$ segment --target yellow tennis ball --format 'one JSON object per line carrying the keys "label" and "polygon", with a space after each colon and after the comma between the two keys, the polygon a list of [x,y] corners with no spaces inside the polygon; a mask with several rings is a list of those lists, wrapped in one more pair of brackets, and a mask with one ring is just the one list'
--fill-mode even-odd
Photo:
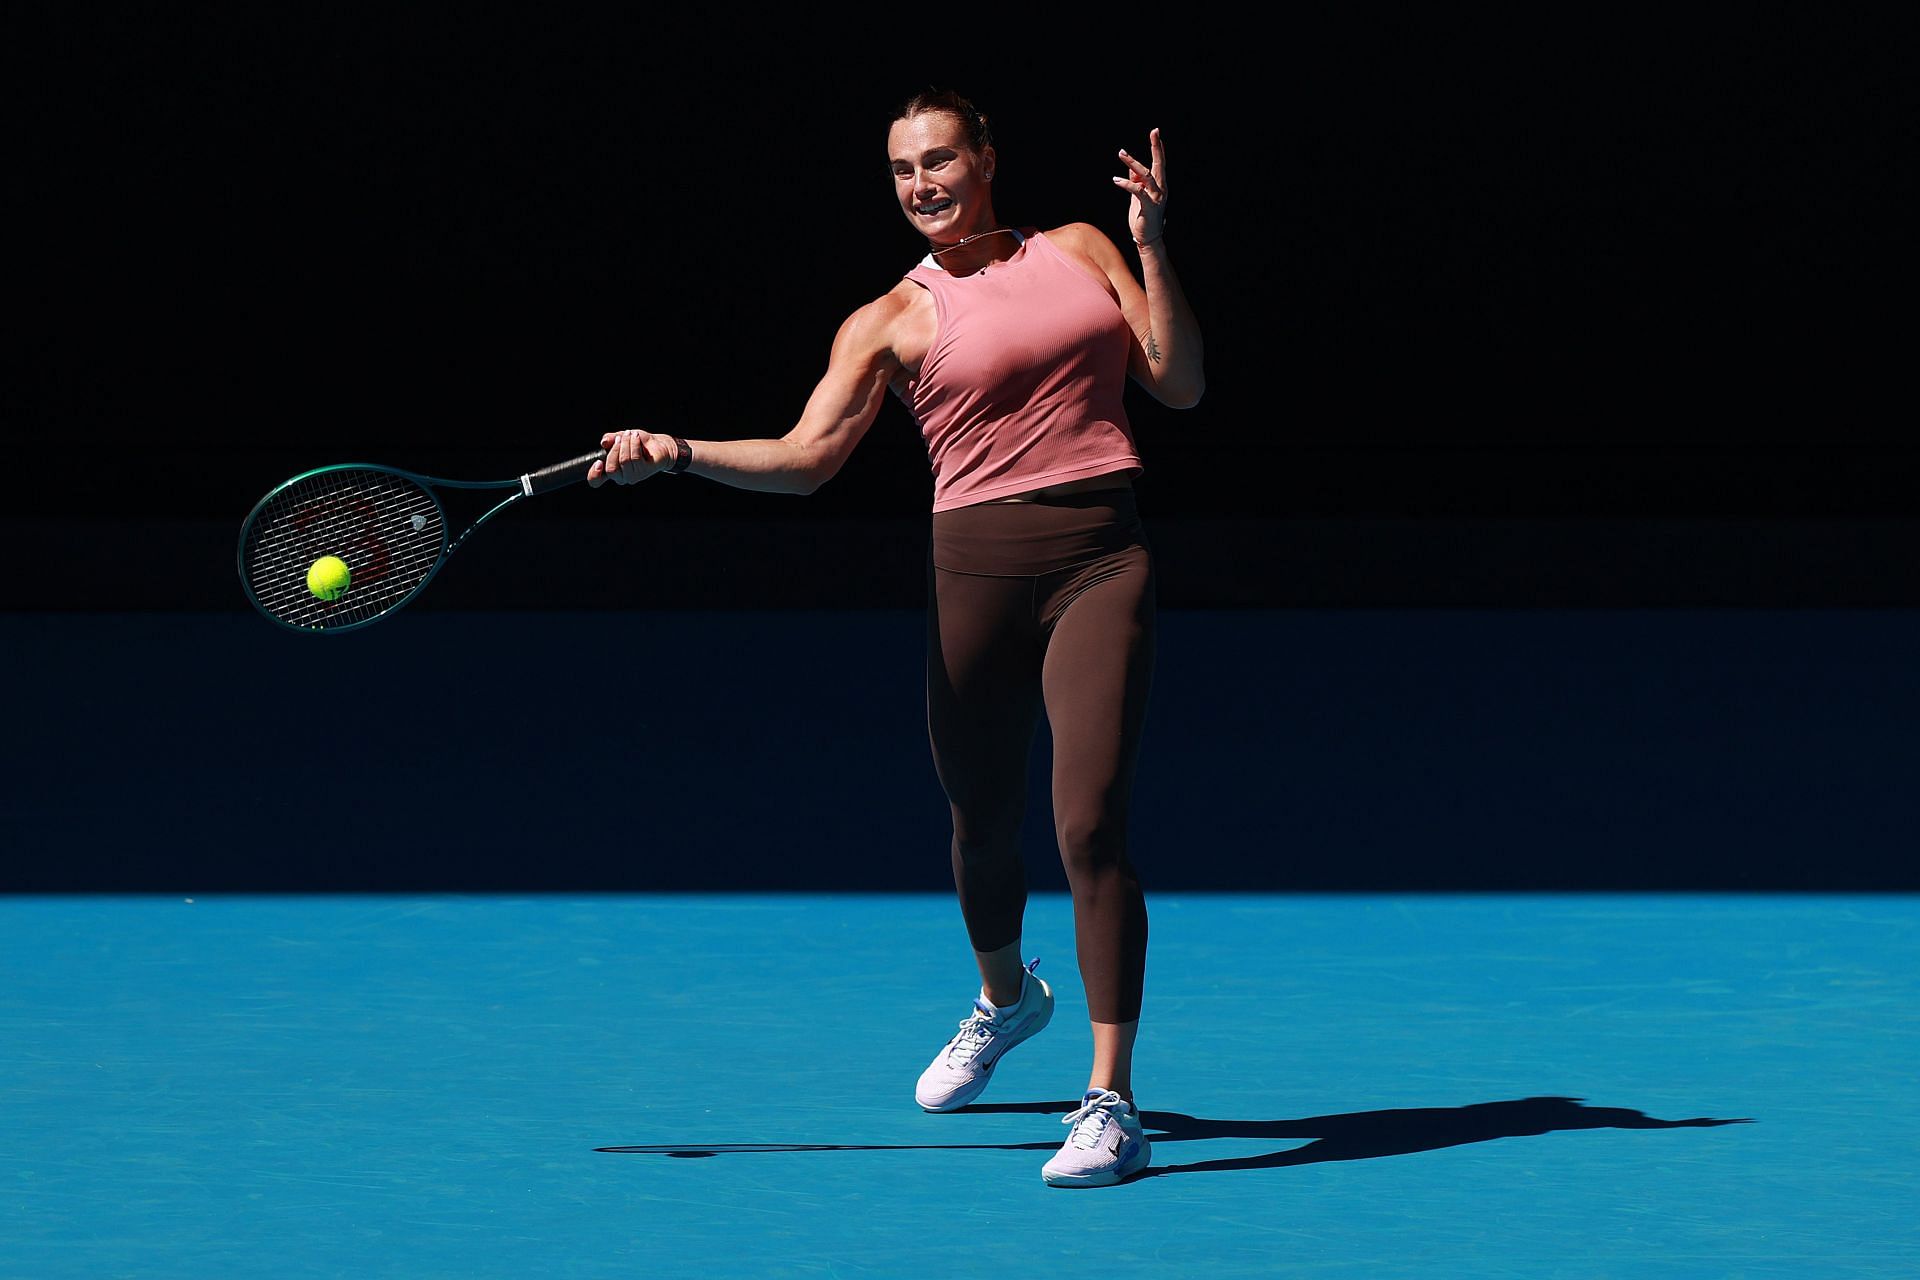
{"label": "yellow tennis ball", "polygon": [[351,574],[348,565],[338,557],[329,555],[317,559],[308,570],[307,585],[310,592],[324,601],[335,601],[346,592],[350,584]]}

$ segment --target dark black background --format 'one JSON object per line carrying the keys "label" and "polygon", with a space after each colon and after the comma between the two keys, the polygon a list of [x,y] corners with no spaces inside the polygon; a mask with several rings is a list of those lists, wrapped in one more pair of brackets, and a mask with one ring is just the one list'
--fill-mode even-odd
{"label": "dark black background", "polygon": [[[813,15],[771,28],[731,12],[664,18],[520,9],[302,10],[89,8],[27,35],[23,170],[26,366],[8,433],[86,478],[93,513],[131,519],[236,521],[279,478],[329,461],[381,461],[443,476],[493,479],[584,450],[608,427],[640,425],[709,438],[780,434],[793,424],[844,315],[890,286],[923,248],[892,202],[882,143],[893,106],[927,84],[960,87],[991,115],[1000,138],[999,213],[1014,224],[1087,220],[1125,236],[1116,152],[1163,128],[1170,172],[1169,250],[1206,333],[1209,391],[1200,408],[1177,414],[1129,393],[1145,458],[1142,503],[1159,518],[1881,518],[1913,515],[1916,466],[1905,372],[1911,350],[1902,192],[1914,143],[1885,33],[1846,15],[1644,19],[1289,11],[1259,31],[1200,16],[1061,21],[1017,11]],[[533,518],[906,519],[924,512],[931,484],[914,424],[892,401],[843,474],[806,502],[701,483],[559,497]],[[71,517],[73,493],[57,483],[15,495],[13,515]]]}

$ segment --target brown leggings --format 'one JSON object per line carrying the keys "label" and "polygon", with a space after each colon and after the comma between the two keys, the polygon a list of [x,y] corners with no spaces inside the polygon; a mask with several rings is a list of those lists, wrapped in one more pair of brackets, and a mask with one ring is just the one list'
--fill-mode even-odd
{"label": "brown leggings", "polygon": [[996,951],[1019,940],[1028,892],[1019,841],[1025,805],[1026,769],[1037,715],[1043,704],[1053,739],[1052,796],[1057,839],[1073,902],[1078,961],[1092,1021],[1122,1023],[1138,1018],[1142,997],[1148,928],[1144,896],[1126,847],[1129,801],[1151,683],[1155,642],[1155,596],[1152,560],[1130,489],[1075,493],[1033,502],[981,504],[933,514],[929,557],[927,707],[934,763],[952,811],[951,859],[960,905],[974,950]]}

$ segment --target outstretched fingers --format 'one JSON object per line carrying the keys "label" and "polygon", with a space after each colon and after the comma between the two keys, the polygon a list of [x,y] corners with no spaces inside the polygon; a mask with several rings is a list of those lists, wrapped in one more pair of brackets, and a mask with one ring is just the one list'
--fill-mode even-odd
{"label": "outstretched fingers", "polygon": [[1150,199],[1155,203],[1164,203],[1166,192],[1166,169],[1164,147],[1158,127],[1150,131],[1151,164],[1144,164],[1123,147],[1118,155],[1130,171],[1131,177],[1114,177],[1115,183],[1132,194]]}
{"label": "outstretched fingers", "polygon": [[1158,240],[1164,227],[1167,198],[1165,155],[1160,130],[1156,127],[1150,131],[1151,165],[1145,164],[1123,148],[1117,153],[1129,171],[1127,175],[1113,177],[1114,184],[1131,195],[1128,222],[1135,242],[1143,247]]}

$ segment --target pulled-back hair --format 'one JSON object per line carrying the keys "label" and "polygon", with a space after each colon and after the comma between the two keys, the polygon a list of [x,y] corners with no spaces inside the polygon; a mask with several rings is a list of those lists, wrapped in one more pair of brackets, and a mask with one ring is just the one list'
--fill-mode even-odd
{"label": "pulled-back hair", "polygon": [[938,112],[948,114],[961,122],[974,151],[984,151],[993,141],[988,119],[970,100],[955,91],[931,87],[915,94],[904,102],[894,114],[892,121],[909,119],[925,113]]}

